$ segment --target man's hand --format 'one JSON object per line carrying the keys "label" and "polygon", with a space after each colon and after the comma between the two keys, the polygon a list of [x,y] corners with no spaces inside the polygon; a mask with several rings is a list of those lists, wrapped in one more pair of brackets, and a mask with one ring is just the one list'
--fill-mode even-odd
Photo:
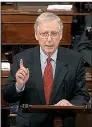
{"label": "man's hand", "polygon": [[20,61],[20,67],[16,74],[16,84],[19,89],[21,89],[26,82],[28,81],[29,77],[29,72],[28,68],[25,68],[23,64],[23,60],[21,58]]}
{"label": "man's hand", "polygon": [[71,104],[68,100],[63,99],[61,100],[56,104],[54,105],[57,106],[75,106]]}

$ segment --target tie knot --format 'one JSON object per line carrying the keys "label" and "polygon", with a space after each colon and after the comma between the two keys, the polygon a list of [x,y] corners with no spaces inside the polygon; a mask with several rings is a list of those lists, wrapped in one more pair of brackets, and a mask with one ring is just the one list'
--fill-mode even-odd
{"label": "tie knot", "polygon": [[45,60],[47,60],[47,64],[49,64],[51,62],[51,58],[49,57]]}

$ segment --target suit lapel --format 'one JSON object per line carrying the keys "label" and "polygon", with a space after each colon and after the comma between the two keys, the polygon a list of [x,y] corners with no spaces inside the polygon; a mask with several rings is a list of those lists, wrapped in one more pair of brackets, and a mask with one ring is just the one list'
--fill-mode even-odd
{"label": "suit lapel", "polygon": [[32,69],[33,69],[32,73],[33,71],[33,76],[36,84],[36,88],[38,93],[38,95],[42,104],[46,104],[45,100],[44,89],[43,81],[42,76],[41,66],[40,57],[40,50],[39,45],[38,47],[35,51],[33,55],[34,55],[33,60]]}
{"label": "suit lapel", "polygon": [[[55,97],[58,93],[59,88],[62,84],[63,80],[66,75],[68,71],[66,67],[66,64],[62,62],[62,61],[58,55],[56,63],[56,68],[54,80],[51,94],[50,100],[50,104],[52,104],[53,100],[54,102]],[[60,53],[57,54],[60,55]]]}

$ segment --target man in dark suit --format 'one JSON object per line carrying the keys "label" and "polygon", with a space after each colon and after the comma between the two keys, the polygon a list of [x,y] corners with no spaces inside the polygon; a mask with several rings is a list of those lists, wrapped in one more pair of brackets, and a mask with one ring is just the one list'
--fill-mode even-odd
{"label": "man in dark suit", "polygon": [[[37,41],[38,39],[39,45],[38,47],[28,49],[15,55],[14,58],[13,65],[10,72],[10,76],[9,76],[6,84],[4,90],[4,99],[8,102],[12,103],[13,102],[19,101],[19,107],[16,120],[16,126],[19,127],[51,127],[54,116],[53,114],[42,113],[23,113],[21,110],[20,105],[22,104],[39,105],[47,105],[45,104],[60,106],[68,106],[79,105],[77,106],[85,105],[88,103],[89,99],[89,95],[86,86],[85,75],[84,66],[84,62],[82,58],[78,53],[67,48],[60,47],[59,45],[61,38],[62,40],[62,35],[63,27],[62,22],[59,17],[52,13],[48,12],[44,13],[42,13],[37,19],[34,26],[35,30],[35,37]],[[75,119],[74,115],[70,113],[71,114],[65,113],[67,114],[61,114],[61,115],[63,122],[63,126],[66,127],[75,127]],[[50,87],[51,91],[52,92],[48,92]],[[49,62],[48,64],[47,59],[50,59]],[[48,71],[44,70],[48,67]],[[46,75],[48,76],[46,79]],[[47,90],[48,88],[48,91],[44,91]],[[48,65],[49,67],[46,66]],[[48,80],[48,85],[47,83]]]}

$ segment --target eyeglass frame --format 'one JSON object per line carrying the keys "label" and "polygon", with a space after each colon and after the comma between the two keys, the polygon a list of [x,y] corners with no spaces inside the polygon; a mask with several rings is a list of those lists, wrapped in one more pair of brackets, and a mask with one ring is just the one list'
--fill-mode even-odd
{"label": "eyeglass frame", "polygon": [[[60,35],[60,31],[56,32],[57,31],[52,31],[50,32],[41,32],[43,33],[39,32],[38,32],[41,37],[45,39],[48,39],[49,36],[54,39],[55,39]],[[52,32],[52,33],[51,34],[51,32]],[[53,33],[54,33],[54,34],[53,35]],[[55,36],[55,34],[56,34],[56,35]]]}

